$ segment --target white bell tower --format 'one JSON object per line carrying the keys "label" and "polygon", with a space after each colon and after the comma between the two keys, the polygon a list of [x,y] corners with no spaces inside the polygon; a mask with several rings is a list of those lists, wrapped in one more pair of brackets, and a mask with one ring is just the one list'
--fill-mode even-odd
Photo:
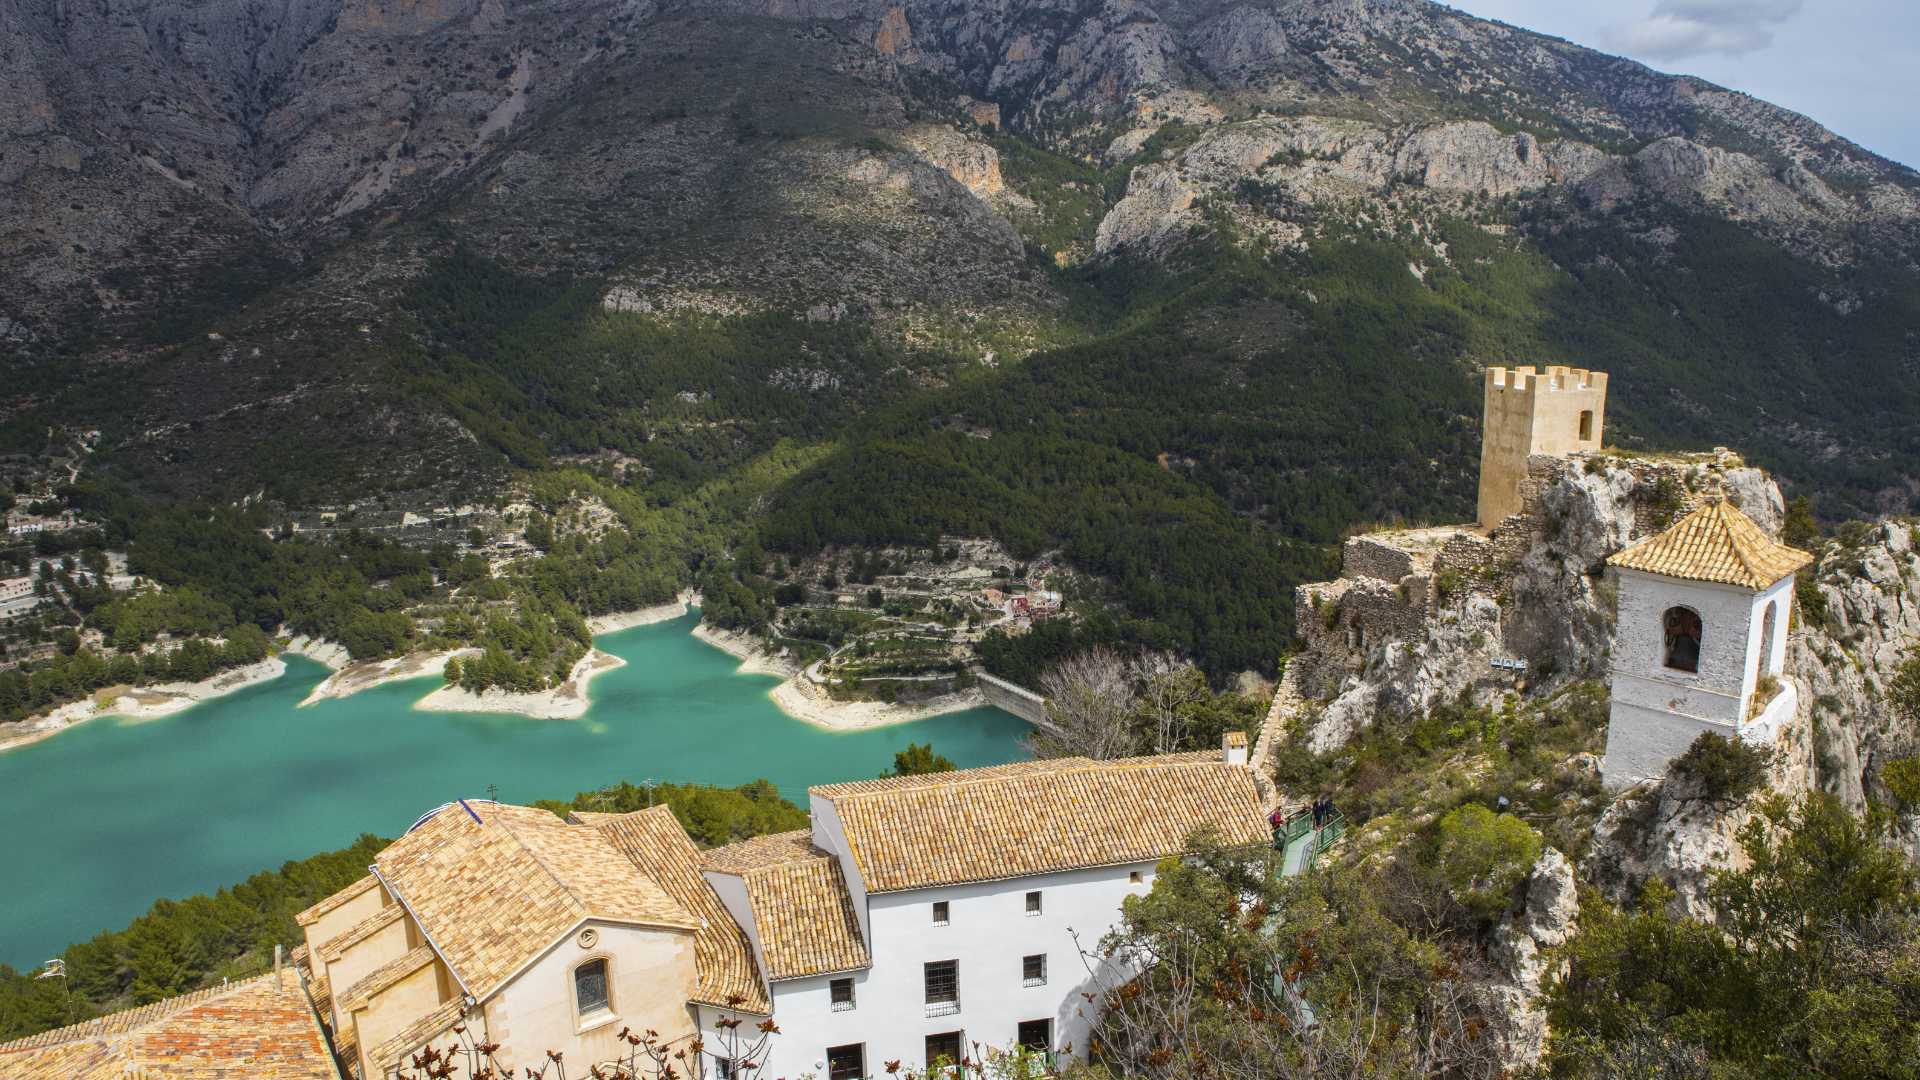
{"label": "white bell tower", "polygon": [[1618,578],[1618,618],[1612,662],[1610,719],[1602,781],[1611,788],[1665,776],[1668,764],[1705,731],[1770,743],[1780,723],[1796,711],[1795,690],[1782,674],[1796,572],[1813,561],[1811,555],[1773,542],[1753,521],[1721,497],[1714,496],[1670,528],[1609,558]]}

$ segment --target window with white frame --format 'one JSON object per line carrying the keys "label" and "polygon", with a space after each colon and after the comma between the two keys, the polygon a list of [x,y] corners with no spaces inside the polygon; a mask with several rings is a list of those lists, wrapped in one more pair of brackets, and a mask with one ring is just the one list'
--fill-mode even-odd
{"label": "window with white frame", "polygon": [[1039,986],[1046,984],[1047,959],[1046,954],[1034,954],[1023,957],[1022,970],[1023,986]]}
{"label": "window with white frame", "polygon": [[833,1012],[850,1011],[856,1007],[854,981],[851,977],[830,980],[830,1007]]}
{"label": "window with white frame", "polygon": [[610,992],[607,961],[603,958],[593,958],[574,968],[573,975],[577,1017],[583,1022],[610,1013]]}
{"label": "window with white frame", "polygon": [[864,1044],[849,1044],[829,1048],[827,1052],[828,1080],[864,1080],[866,1073],[864,1054]]}
{"label": "window with white frame", "polygon": [[1025,894],[1025,912],[1028,917],[1040,916],[1043,912],[1043,902],[1041,890],[1029,891]]}

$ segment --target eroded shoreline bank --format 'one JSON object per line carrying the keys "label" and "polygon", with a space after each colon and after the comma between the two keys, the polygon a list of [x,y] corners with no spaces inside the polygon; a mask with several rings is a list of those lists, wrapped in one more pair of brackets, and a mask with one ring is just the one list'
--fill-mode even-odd
{"label": "eroded shoreline bank", "polygon": [[[297,635],[264,661],[222,672],[202,682],[110,687],[0,730],[0,753],[35,743],[89,720],[108,716],[136,722],[171,715],[199,703],[284,676],[286,655],[301,655],[332,670],[298,705],[347,697],[391,682],[443,675],[448,659],[476,651],[467,649],[411,654],[377,661],[354,662],[339,643]],[[890,704],[874,701],[837,702],[806,682],[799,663],[785,655],[768,653],[753,635],[696,624],[690,636],[737,659],[741,673],[773,676],[783,681],[766,695],[785,715],[813,726],[834,731],[854,731],[909,722],[989,705],[978,690],[966,690],[912,703]],[[588,651],[558,686],[534,693],[472,692],[444,684],[428,692],[410,706],[421,711],[503,713],[538,719],[578,719],[590,709],[589,686],[595,677],[624,665],[620,658],[597,648]],[[698,595],[688,591],[670,603],[589,618],[588,627],[596,637],[683,617],[697,607]]]}

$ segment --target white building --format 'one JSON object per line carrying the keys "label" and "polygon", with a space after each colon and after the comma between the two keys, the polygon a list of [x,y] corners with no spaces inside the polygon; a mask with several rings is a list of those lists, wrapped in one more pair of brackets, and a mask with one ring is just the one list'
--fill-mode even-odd
{"label": "white building", "polygon": [[1105,761],[1066,759],[812,788],[811,828],[699,852],[666,806],[622,815],[573,813],[565,822],[544,810],[471,800],[435,810],[379,855],[365,878],[297,916],[308,943],[294,956],[347,1073],[365,1080],[392,1076],[424,1049],[462,1040],[496,1044],[501,1065],[539,1063],[550,1050],[587,1064],[617,1060],[628,1048],[621,1033],[652,1031],[679,1053],[704,1037],[705,1077],[729,1077],[727,1021],[771,1019],[781,1028],[756,1075],[817,1075],[822,1080],[880,1076],[893,1059],[910,1065],[1011,1047],[1084,1051],[1091,1022],[1091,973],[1081,959],[1117,921],[1123,899],[1149,889],[1157,860],[1184,852],[1195,829],[1210,826],[1225,843],[1266,844],[1270,838],[1241,737],[1231,737],[1222,751]]}
{"label": "white building", "polygon": [[1083,959],[1118,920],[1122,900],[1149,890],[1158,860],[1183,852],[1195,827],[1212,826],[1227,843],[1262,844],[1271,840],[1241,740],[1229,751],[1103,761],[1066,759],[812,788],[810,829],[716,849],[705,856],[706,877],[750,940],[782,1031],[770,1066],[774,1075],[814,1072],[823,1080],[878,1076],[888,1061],[919,1065],[1016,1047],[1084,1052],[1094,1015],[1085,995],[1100,984]]}
{"label": "white building", "polygon": [[1618,611],[1611,686],[1612,702],[1603,779],[1611,787],[1664,776],[1669,763],[1705,731],[1770,746],[1781,724],[1794,715],[1798,700],[1792,683],[1782,677],[1793,597],[1794,574],[1812,561],[1812,555],[1775,543],[1745,514],[1716,496],[1665,531],[1609,558],[1618,576]]}

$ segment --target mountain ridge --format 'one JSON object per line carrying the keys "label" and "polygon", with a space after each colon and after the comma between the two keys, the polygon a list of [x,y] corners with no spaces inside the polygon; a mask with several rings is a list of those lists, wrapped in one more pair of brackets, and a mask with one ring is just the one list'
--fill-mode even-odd
{"label": "mountain ridge", "polygon": [[[422,324],[418,298],[448,266],[494,266],[494,289],[598,293],[562,315],[515,308],[512,319],[640,318],[676,325],[790,314],[823,333],[867,335],[880,362],[865,375],[791,354],[764,370],[720,374],[791,394],[848,397],[842,417],[907,394],[938,393],[1038,351],[1095,340],[1155,315],[1180,288],[1232,277],[1237,300],[1275,315],[1239,332],[1244,347],[1286,350],[1318,293],[1292,287],[1327,236],[1405,250],[1412,278],[1458,272],[1441,237],[1468,226],[1496,238],[1482,265],[1521,266],[1532,297],[1495,297],[1467,273],[1458,317],[1490,326],[1396,347],[1403,365],[1447,359],[1461,374],[1442,405],[1470,424],[1470,373],[1477,365],[1543,357],[1627,369],[1618,431],[1646,445],[1738,441],[1793,481],[1844,477],[1845,507],[1897,508],[1912,491],[1920,434],[1896,417],[1916,397],[1914,347],[1897,328],[1919,309],[1920,177],[1798,116],[1747,96],[1418,0],[1298,0],[1277,4],[1095,0],[984,6],[942,1],[619,3],[597,1],[118,3],[86,10],[9,0],[0,9],[0,53],[22,62],[1,89],[0,186],[18,196],[0,220],[11,304],[0,330],[25,393],[7,409],[9,444],[30,452],[50,420],[105,427],[109,453],[136,486],[234,495],[267,487],[296,502],[378,488],[473,484],[543,457],[667,439],[719,468],[771,444],[765,431],[691,448],[690,427],[752,423],[712,407],[713,371],[614,400],[576,436],[553,442],[557,356],[511,371],[472,335],[459,349]],[[1670,292],[1712,268],[1696,259],[1725,242],[1747,250],[1785,327],[1756,327],[1739,377],[1770,371],[1777,422],[1752,419],[1760,394],[1690,384],[1747,344],[1723,338],[1732,288],[1709,288],[1695,320]],[[1837,371],[1887,382],[1858,429],[1791,386]],[[1594,293],[1632,297],[1630,342],[1592,340]],[[817,404],[788,403],[778,433],[818,438]],[[1651,321],[1662,307],[1693,323],[1668,347]],[[634,357],[606,353],[604,371],[626,379]],[[1274,268],[1242,273],[1237,251]]]}

